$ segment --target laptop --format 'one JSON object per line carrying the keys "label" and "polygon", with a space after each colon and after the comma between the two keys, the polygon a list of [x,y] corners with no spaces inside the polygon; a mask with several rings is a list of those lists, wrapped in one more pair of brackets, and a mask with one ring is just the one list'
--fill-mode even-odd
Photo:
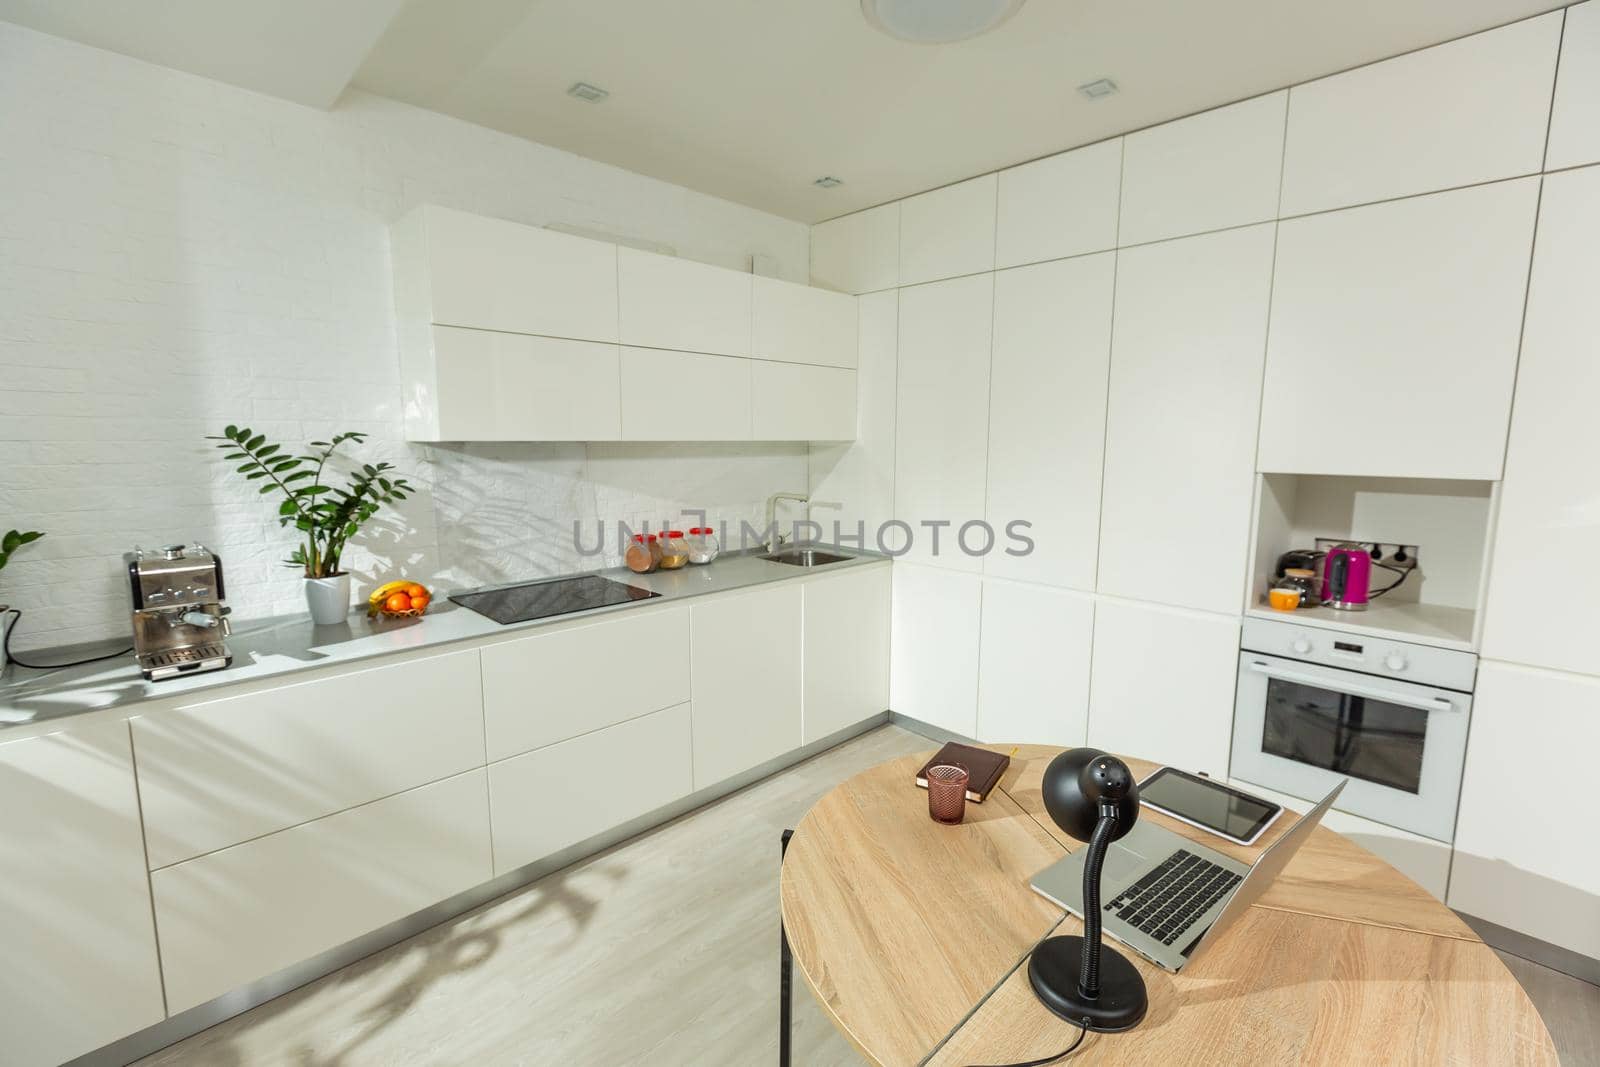
{"label": "laptop", "polygon": [[[1137,822],[1127,835],[1109,846],[1102,873],[1101,890],[1103,930],[1152,963],[1175,973],[1194,960],[1261,896],[1310,835],[1345,786],[1342,780],[1326,797],[1248,865],[1149,822]],[[1038,873],[1031,883],[1034,891],[1082,918],[1082,882],[1087,846]]]}

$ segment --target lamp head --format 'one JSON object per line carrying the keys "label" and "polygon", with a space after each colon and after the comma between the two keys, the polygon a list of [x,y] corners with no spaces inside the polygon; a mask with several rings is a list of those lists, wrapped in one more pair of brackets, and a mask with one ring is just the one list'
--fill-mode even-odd
{"label": "lamp head", "polygon": [[1136,822],[1139,810],[1138,785],[1131,771],[1123,761],[1102,751],[1089,748],[1075,748],[1063,752],[1051,761],[1043,776],[1043,802],[1052,819],[1061,829],[1081,841],[1089,841],[1100,818],[1102,801],[1115,805],[1117,821],[1111,835],[1111,841],[1124,836]]}

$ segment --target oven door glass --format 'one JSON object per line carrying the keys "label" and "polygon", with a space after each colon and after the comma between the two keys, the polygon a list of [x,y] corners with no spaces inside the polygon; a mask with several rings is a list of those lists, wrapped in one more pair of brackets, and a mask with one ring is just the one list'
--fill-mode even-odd
{"label": "oven door glass", "polygon": [[1348,695],[1334,690],[1269,677],[1266,696],[1262,751],[1276,756],[1416,794],[1422,783],[1423,755],[1429,712],[1365,697]]}

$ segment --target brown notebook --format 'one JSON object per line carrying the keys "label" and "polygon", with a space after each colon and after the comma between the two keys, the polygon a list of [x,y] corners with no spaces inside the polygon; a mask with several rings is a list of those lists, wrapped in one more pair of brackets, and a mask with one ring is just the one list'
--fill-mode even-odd
{"label": "brown notebook", "polygon": [[927,788],[927,772],[930,767],[941,764],[955,764],[965,768],[969,774],[967,799],[980,804],[998,783],[1009,765],[1010,756],[954,742],[948,742],[916,773],[916,785]]}

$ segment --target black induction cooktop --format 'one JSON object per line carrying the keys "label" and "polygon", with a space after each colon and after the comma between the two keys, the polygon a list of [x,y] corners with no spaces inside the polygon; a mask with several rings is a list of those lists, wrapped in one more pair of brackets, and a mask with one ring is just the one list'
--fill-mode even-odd
{"label": "black induction cooktop", "polygon": [[451,596],[450,600],[503,625],[583,611],[658,597],[658,593],[593,575],[549,580]]}

